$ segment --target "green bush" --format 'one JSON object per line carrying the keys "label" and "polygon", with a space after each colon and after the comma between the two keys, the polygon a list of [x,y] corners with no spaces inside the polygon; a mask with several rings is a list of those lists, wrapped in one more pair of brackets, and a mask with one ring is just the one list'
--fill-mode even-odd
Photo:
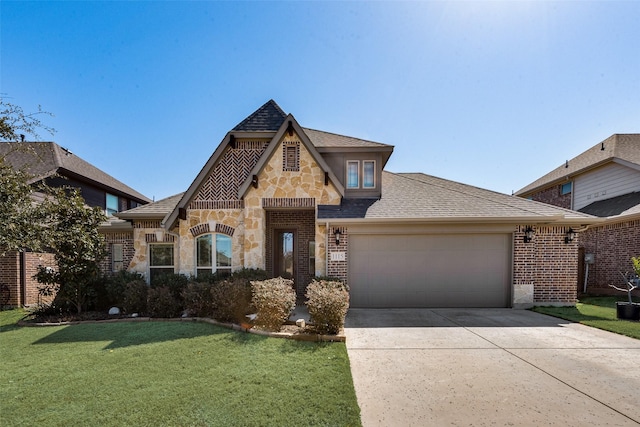
{"label": "green bush", "polygon": [[189,282],[189,278],[187,276],[180,274],[172,274],[163,274],[157,277],[151,285],[151,288],[155,288],[168,287],[174,299],[182,309],[183,305],[182,292]]}
{"label": "green bush", "polygon": [[256,324],[269,330],[278,331],[295,308],[296,298],[292,280],[279,277],[277,278],[259,281],[251,281],[252,291],[252,303],[257,312]]}
{"label": "green bush", "polygon": [[234,279],[242,279],[246,280],[247,284],[250,285],[249,281],[261,280],[265,280],[269,278],[268,274],[265,270],[259,269],[248,268],[244,268],[233,272],[232,277]]}
{"label": "green bush", "polygon": [[172,290],[167,286],[161,286],[163,287],[149,288],[147,301],[149,314],[153,317],[167,318],[176,317],[180,314],[181,306],[174,296]]}
{"label": "green bush", "polygon": [[133,313],[147,313],[147,300],[149,287],[141,277],[125,284],[122,299],[122,307],[124,312],[132,314]]}
{"label": "green bush", "polygon": [[205,282],[189,282],[182,291],[182,298],[184,302],[184,308],[190,316],[206,317],[210,317],[213,315],[215,307],[214,301],[212,295],[212,287],[215,285]]}
{"label": "green bush", "polygon": [[135,281],[145,281],[142,275],[138,273],[121,270],[119,272],[104,276],[106,296],[109,307],[113,306],[122,307],[124,302],[124,295],[128,284]]}
{"label": "green bush", "polygon": [[235,275],[227,279],[218,282],[212,285],[211,290],[212,301],[215,306],[215,318],[221,321],[239,323],[246,320],[245,315],[250,313],[251,301],[252,297],[251,286],[248,280],[242,277],[236,277]]}
{"label": "green bush", "polygon": [[339,281],[314,280],[308,285],[306,293],[307,300],[306,304],[313,324],[317,332],[324,334],[337,334],[344,325],[345,318],[349,307],[349,295],[348,290],[344,284]]}

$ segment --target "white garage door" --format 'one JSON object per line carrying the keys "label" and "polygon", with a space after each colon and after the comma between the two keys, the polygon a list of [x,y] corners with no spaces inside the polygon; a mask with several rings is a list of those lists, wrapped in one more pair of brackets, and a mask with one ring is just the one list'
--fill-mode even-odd
{"label": "white garage door", "polygon": [[511,234],[440,234],[418,235],[351,235],[349,237],[348,266],[348,278],[350,290],[351,307],[510,307],[511,247]]}

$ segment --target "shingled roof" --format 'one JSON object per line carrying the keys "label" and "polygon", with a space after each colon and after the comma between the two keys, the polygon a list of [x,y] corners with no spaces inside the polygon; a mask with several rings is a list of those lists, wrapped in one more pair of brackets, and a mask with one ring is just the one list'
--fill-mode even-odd
{"label": "shingled roof", "polygon": [[124,219],[138,219],[142,218],[149,219],[161,219],[163,218],[174,209],[184,194],[183,192],[175,195],[144,205],[125,211],[114,214],[119,218]]}
{"label": "shingled roof", "polygon": [[91,182],[97,186],[119,194],[125,195],[139,202],[148,203],[150,199],[106,173],[64,148],[53,142],[34,142],[6,143],[2,142],[0,146],[0,153],[14,168],[22,170],[32,176],[29,183],[33,183],[57,174],[73,178],[77,178]]}
{"label": "shingled roof", "polygon": [[629,165],[635,165],[640,169],[640,134],[615,134],[592,147],[576,157],[567,161],[552,171],[514,193],[519,196],[523,196],[548,186],[555,182],[559,182],[575,176],[595,167],[602,165],[608,162],[620,162]]}
{"label": "shingled roof", "polygon": [[387,220],[404,220],[453,222],[457,221],[480,222],[494,221],[509,222],[562,222],[576,224],[588,224],[600,221],[593,216],[480,188],[419,173],[403,173],[397,174],[384,171],[382,178],[382,195],[379,200],[369,199],[344,199],[340,207],[323,205],[318,207],[318,219]]}
{"label": "shingled roof", "polygon": [[[623,215],[637,211],[640,209],[640,192],[634,192],[607,199],[594,202],[580,209],[579,212],[581,212],[600,217],[609,217]],[[639,207],[634,211],[630,210],[635,207]]]}
{"label": "shingled roof", "polygon": [[284,121],[287,115],[283,111],[274,100],[271,99],[233,128],[232,131],[277,131]]}

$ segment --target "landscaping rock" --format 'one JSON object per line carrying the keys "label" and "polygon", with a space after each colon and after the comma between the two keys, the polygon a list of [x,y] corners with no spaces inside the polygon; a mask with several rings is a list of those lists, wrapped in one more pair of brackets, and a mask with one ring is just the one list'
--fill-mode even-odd
{"label": "landscaping rock", "polygon": [[111,307],[108,312],[109,315],[119,315],[121,313],[119,308],[117,307]]}

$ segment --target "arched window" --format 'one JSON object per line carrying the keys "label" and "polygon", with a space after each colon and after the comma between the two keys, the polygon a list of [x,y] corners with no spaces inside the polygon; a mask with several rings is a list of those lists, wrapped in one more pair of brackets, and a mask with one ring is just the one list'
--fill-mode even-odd
{"label": "arched window", "polygon": [[232,256],[232,244],[231,237],[223,234],[206,234],[196,238],[196,261],[197,259],[196,275],[217,273],[219,275],[231,274]]}

